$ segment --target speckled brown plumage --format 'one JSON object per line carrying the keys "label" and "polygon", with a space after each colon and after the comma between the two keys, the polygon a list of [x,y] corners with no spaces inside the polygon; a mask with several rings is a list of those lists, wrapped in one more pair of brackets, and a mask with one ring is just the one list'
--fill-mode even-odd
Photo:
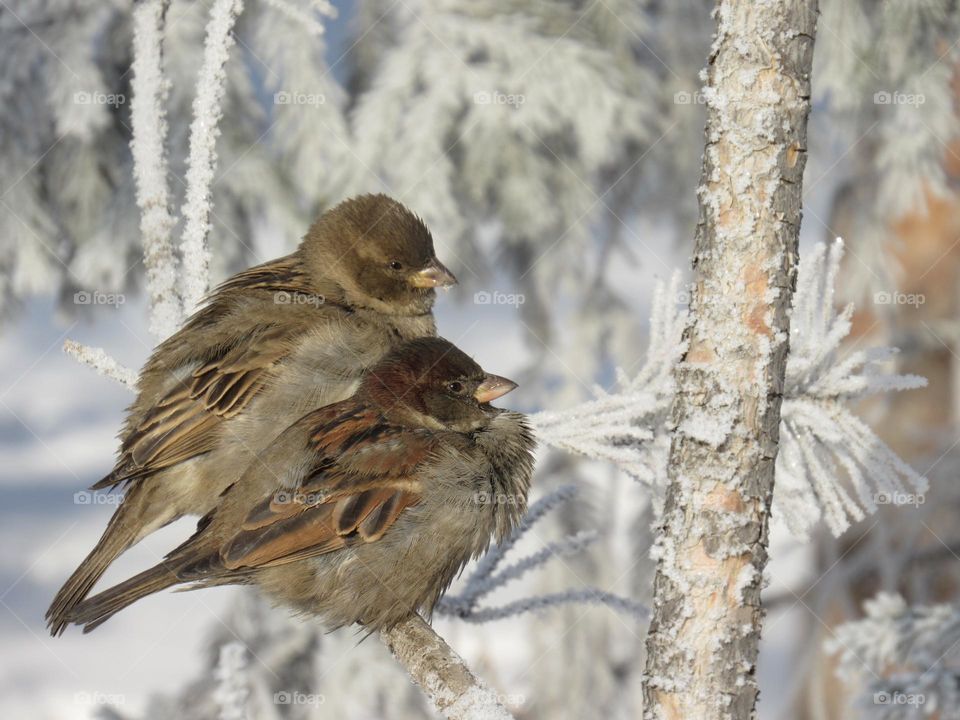
{"label": "speckled brown plumage", "polygon": [[[279,436],[259,463],[254,463],[228,491],[192,538],[171,553],[163,563],[78,605],[69,618],[89,631],[142,596],[178,584],[199,587],[231,583],[255,583],[279,604],[316,616],[332,628],[359,622],[372,629],[392,626],[417,608],[428,612],[468,559],[484,552],[492,538],[503,540],[524,513],[532,466],[533,438],[521,414],[496,409],[483,401],[507,392],[514,384],[487,373],[445,340],[430,337],[402,345],[368,373],[354,397],[308,413]],[[282,484],[269,469],[284,468]]]}
{"label": "speckled brown plumage", "polygon": [[154,530],[186,514],[203,515],[277,433],[309,409],[350,396],[363,372],[399,342],[436,333],[431,311],[436,287],[456,282],[435,257],[431,235],[420,220],[400,204],[381,194],[351,199],[318,218],[295,253],[243,271],[224,282],[183,328],[156,348],[139,375],[136,395],[121,433],[118,459],[111,473],[93,487],[120,489],[125,495],[99,543],[60,590],[46,615],[53,635],[63,631],[68,610],[85,597],[105,569],[119,554]]}

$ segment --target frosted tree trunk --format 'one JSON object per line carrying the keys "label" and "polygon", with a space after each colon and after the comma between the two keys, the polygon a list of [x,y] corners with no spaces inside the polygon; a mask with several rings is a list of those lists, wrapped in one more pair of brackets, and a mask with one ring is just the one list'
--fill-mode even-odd
{"label": "frosted tree trunk", "polygon": [[817,0],[764,1],[720,0],[717,7],[717,33],[708,63],[706,143],[699,196],[700,214],[693,260],[692,323],[686,334],[690,347],[675,373],[678,389],[672,416],[676,427],[671,443],[668,491],[656,550],[658,562],[644,682],[645,718],[752,718],[757,696],[755,672],[763,613],[760,604],[761,577],[767,560],[767,539],[789,331],[788,311],[794,289],[810,91],[809,82],[817,14]]}

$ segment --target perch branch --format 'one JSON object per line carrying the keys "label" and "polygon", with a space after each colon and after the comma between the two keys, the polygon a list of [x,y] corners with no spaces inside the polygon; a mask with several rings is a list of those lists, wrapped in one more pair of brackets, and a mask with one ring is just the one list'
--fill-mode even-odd
{"label": "perch branch", "polygon": [[464,662],[430,626],[418,614],[413,616],[391,629],[381,633],[382,640],[400,664],[406,668],[411,677],[422,689],[444,717],[448,720],[512,720],[513,716],[499,700],[496,694],[471,672]]}

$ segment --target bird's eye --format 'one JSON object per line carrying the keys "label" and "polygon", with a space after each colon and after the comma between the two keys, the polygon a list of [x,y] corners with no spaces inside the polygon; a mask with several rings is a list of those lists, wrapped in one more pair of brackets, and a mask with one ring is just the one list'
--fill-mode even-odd
{"label": "bird's eye", "polygon": [[392,269],[397,271],[402,270],[403,266],[401,265],[403,264],[398,261],[394,260],[395,261],[390,262],[389,267]]}
{"label": "bird's eye", "polygon": [[448,383],[447,387],[451,392],[459,394],[463,391],[464,387],[462,383],[458,381],[454,381],[449,383]]}

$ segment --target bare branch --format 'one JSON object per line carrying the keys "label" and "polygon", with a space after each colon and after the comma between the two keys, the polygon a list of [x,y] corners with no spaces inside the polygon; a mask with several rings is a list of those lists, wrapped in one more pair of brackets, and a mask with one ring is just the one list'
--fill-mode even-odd
{"label": "bare branch", "polygon": [[419,615],[413,615],[408,620],[381,634],[381,638],[401,665],[405,667],[413,680],[419,685],[447,720],[512,720],[513,716],[492,691],[470,671],[463,661],[429,625]]}

